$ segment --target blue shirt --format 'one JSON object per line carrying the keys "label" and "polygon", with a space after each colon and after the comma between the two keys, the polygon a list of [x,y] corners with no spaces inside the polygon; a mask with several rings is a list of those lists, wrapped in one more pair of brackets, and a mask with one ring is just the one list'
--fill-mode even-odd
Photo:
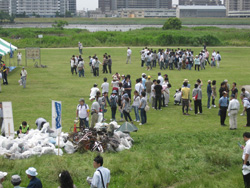
{"label": "blue shirt", "polygon": [[142,78],[142,84],[144,88],[144,91],[146,89],[145,82],[146,84],[146,79],[144,78]]}
{"label": "blue shirt", "polygon": [[39,179],[35,177],[31,179],[29,185],[28,184],[27,188],[42,188],[43,187],[41,182],[40,179]]}
{"label": "blue shirt", "polygon": [[207,93],[210,94],[212,93],[211,85],[209,84],[208,83],[207,89]]}
{"label": "blue shirt", "polygon": [[219,99],[219,103],[221,107],[227,107],[228,105],[228,98],[223,96]]}

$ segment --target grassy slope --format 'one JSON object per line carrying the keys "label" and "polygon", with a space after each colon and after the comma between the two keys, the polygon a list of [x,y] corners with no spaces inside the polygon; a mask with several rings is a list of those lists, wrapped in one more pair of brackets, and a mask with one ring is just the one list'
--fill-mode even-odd
{"label": "grassy slope", "polygon": [[[242,142],[242,133],[248,129],[242,127],[246,122],[246,117],[238,116],[239,130],[229,132],[228,127],[222,128],[219,123],[218,108],[209,110],[206,109],[206,80],[216,79],[218,89],[220,82],[227,78],[231,84],[235,80],[239,87],[249,83],[250,69],[248,65],[249,53],[249,48],[221,48],[222,60],[220,69],[207,68],[207,70],[199,72],[182,70],[183,71],[161,71],[168,74],[172,85],[170,103],[169,107],[165,108],[161,112],[151,110],[148,114],[148,124],[140,126],[138,133],[132,133],[135,143],[131,150],[118,153],[104,153],[105,165],[111,170],[112,178],[110,188],[120,187],[124,188],[139,187],[149,188],[174,186],[185,187],[242,187],[241,166],[241,151],[237,145],[238,140]],[[102,84],[103,73],[99,78],[93,78],[90,74],[89,66],[87,70],[87,78],[79,78],[70,74],[69,63],[69,57],[73,54],[78,54],[77,49],[42,49],[42,63],[48,65],[48,69],[35,69],[30,61],[29,63],[27,89],[22,89],[17,82],[19,78],[20,67],[9,75],[9,86],[2,87],[1,101],[12,101],[13,105],[14,120],[16,129],[24,119],[34,128],[36,118],[41,116],[51,121],[51,99],[63,101],[63,131],[68,132],[73,125],[76,106],[80,97],[88,99],[89,91],[93,83]],[[58,186],[57,177],[60,170],[67,169],[71,172],[75,183],[79,187],[87,187],[85,180],[87,176],[93,175],[94,170],[91,163],[96,153],[76,154],[70,155],[66,154],[62,157],[50,156],[35,157],[25,160],[10,161],[1,157],[0,164],[1,171],[6,171],[10,173],[3,187],[10,187],[10,176],[14,174],[20,174],[23,180],[22,186],[27,186],[28,182],[24,171],[30,166],[36,167],[39,173],[38,177],[42,179],[45,188]],[[197,78],[204,80],[203,93],[203,103],[204,115],[194,116],[193,110],[190,117],[181,115],[181,107],[173,105],[173,97],[175,90],[180,87],[184,78],[188,78],[192,87]],[[136,78],[140,77],[141,73],[145,72],[156,78],[159,68],[149,72],[139,66],[139,48],[132,48],[133,52],[132,65],[125,65],[126,48],[85,48],[84,57],[87,63],[87,56],[97,53],[100,58],[105,51],[113,56],[113,70],[122,74],[131,74],[133,83]],[[110,120],[110,109],[105,117]],[[199,48],[193,48],[197,53]],[[106,75],[110,79],[110,75]]]}
{"label": "grassy slope", "polygon": [[[85,18],[81,18],[78,17],[74,18],[16,18],[15,21],[17,23],[34,23],[32,22],[41,23],[51,23],[57,20],[65,20],[69,22],[71,24],[82,24],[105,25],[105,24],[118,25],[163,25],[166,20],[166,18],[117,18],[101,18],[97,19]],[[204,18],[181,18],[182,23],[185,25],[248,25],[250,24],[249,20],[250,20],[249,18],[205,18],[206,20],[204,23]]]}

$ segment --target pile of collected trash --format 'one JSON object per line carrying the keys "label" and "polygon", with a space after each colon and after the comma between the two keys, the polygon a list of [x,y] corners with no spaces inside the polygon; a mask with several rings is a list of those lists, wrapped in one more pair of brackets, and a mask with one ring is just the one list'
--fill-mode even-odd
{"label": "pile of collected trash", "polygon": [[110,124],[102,123],[97,123],[94,129],[86,129],[78,132],[66,133],[61,133],[59,138],[51,128],[50,130],[49,123],[46,123],[41,131],[31,129],[28,134],[23,135],[19,133],[19,138],[15,139],[11,137],[8,138],[0,136],[0,156],[4,156],[10,159],[23,159],[28,158],[32,156],[40,156],[46,154],[60,155],[61,157],[63,154],[63,148],[66,153],[71,154],[77,151],[81,153],[88,151],[92,151],[103,152],[108,151],[117,152],[121,151],[125,149],[131,149],[134,140],[130,137],[129,132],[133,132],[138,130],[135,126],[127,122],[120,126],[115,122],[111,122]]}
{"label": "pile of collected trash", "polygon": [[[97,123],[94,129],[86,129],[82,131],[69,134],[69,140],[66,144],[65,149],[66,152],[73,152],[74,147],[74,151],[78,151],[81,153],[85,152],[89,150],[91,151],[102,152],[109,151],[113,152],[117,152],[121,151],[125,149],[129,149],[132,147],[133,141],[133,140],[129,134],[129,131],[126,133],[119,131],[120,126],[115,122],[111,122],[110,124],[104,123]],[[137,127],[136,129],[133,130],[137,130]]]}

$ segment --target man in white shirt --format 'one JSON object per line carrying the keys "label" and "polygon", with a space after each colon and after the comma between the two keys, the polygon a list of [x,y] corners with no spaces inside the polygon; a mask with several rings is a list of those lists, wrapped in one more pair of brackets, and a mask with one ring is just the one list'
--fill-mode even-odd
{"label": "man in white shirt", "polygon": [[135,89],[139,94],[140,97],[142,91],[144,91],[144,88],[142,84],[142,79],[140,78],[136,80],[137,82],[135,85]]}
{"label": "man in white shirt", "polygon": [[109,105],[110,105],[109,96],[108,98],[109,88],[109,83],[107,82],[107,78],[102,79],[104,80],[104,82],[101,86],[102,90],[102,96],[106,91],[107,95],[106,99]]}
{"label": "man in white shirt", "polygon": [[91,184],[91,188],[108,188],[110,181],[110,170],[102,166],[103,164],[103,158],[101,156],[97,156],[94,160],[93,165],[96,170],[93,177]]}
{"label": "man in white shirt", "polygon": [[24,67],[23,67],[21,71],[21,77],[23,88],[26,88],[26,82],[27,76],[27,72]]}
{"label": "man in white shirt", "polygon": [[212,56],[216,57],[216,52],[217,51],[213,50]]}
{"label": "man in white shirt", "polygon": [[215,59],[217,63],[217,68],[219,68],[221,59],[221,55],[219,53],[219,51],[218,51],[215,57]]}
{"label": "man in white shirt", "polygon": [[245,146],[241,146],[241,147],[243,150],[242,161],[243,159],[243,165],[242,169],[244,182],[246,188],[249,188],[250,186],[250,169],[249,171],[250,163],[250,132],[246,132],[243,134],[243,138],[246,144]]}
{"label": "man in white shirt", "polygon": [[149,96],[153,98],[151,100],[152,102],[152,107],[154,110],[155,106],[155,95],[154,88],[157,83],[157,79],[156,81],[154,78],[153,83],[151,87],[151,96]]}
{"label": "man in white shirt", "polygon": [[239,101],[236,99],[234,94],[232,94],[231,97],[231,99],[229,103],[228,110],[228,114],[230,118],[229,121],[230,126],[230,130],[234,130],[237,129],[237,116],[240,106]]}
{"label": "man in white shirt", "polygon": [[86,127],[89,128],[89,106],[86,104],[84,99],[82,97],[79,101],[79,105],[77,106],[76,117],[77,121],[79,118],[79,125],[81,129],[85,129]]}
{"label": "man in white shirt", "polygon": [[160,71],[158,74],[158,80],[160,80],[160,85],[163,85],[163,80],[164,82],[163,76],[162,78]]}
{"label": "man in white shirt", "polygon": [[96,94],[98,90],[99,92],[99,88],[97,88],[97,84],[95,83],[91,89],[90,93],[90,97],[96,97]]}
{"label": "man in white shirt", "polygon": [[21,52],[18,52],[17,57],[17,64],[18,66],[23,64],[21,62],[22,60],[22,56]]}
{"label": "man in white shirt", "polygon": [[131,65],[131,57],[132,51],[128,46],[127,55],[127,59],[126,63],[127,65],[129,61]]}
{"label": "man in white shirt", "polygon": [[[244,99],[243,95],[245,95],[246,98],[250,99],[250,95],[248,91],[244,88],[242,88],[241,91],[242,91],[240,97],[242,100]],[[245,114],[245,109],[243,109],[243,112],[239,115],[244,116]],[[243,101],[242,101],[242,102],[243,102]]]}
{"label": "man in white shirt", "polygon": [[250,103],[248,97],[247,99],[245,95],[243,95],[241,96],[244,108],[244,110],[247,114],[247,122],[246,127],[250,127]]}

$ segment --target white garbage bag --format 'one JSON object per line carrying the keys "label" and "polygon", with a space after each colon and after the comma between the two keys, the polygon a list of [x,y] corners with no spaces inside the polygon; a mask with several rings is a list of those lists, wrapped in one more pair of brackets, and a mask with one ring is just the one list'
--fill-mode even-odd
{"label": "white garbage bag", "polygon": [[98,123],[101,123],[103,120],[103,114],[99,112],[98,115]]}
{"label": "white garbage bag", "polygon": [[65,148],[64,149],[66,153],[71,154],[72,154],[76,151],[74,146],[72,142],[68,141],[65,143]]}

